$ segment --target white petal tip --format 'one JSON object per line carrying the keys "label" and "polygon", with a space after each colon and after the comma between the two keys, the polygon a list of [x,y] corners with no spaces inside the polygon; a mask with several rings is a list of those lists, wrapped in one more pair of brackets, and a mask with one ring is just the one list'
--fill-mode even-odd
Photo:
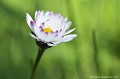
{"label": "white petal tip", "polygon": [[56,46],[56,45],[49,43],[46,44],[49,46]]}
{"label": "white petal tip", "polygon": [[74,28],[70,30],[65,33],[64,35],[66,35],[74,31],[76,28]]}
{"label": "white petal tip", "polygon": [[77,37],[77,34],[75,34],[74,37]]}
{"label": "white petal tip", "polygon": [[67,42],[73,40],[76,36],[77,38],[77,34],[70,34],[72,35],[67,35],[64,37],[62,42]]}
{"label": "white petal tip", "polygon": [[72,23],[70,20],[69,22],[70,26]]}
{"label": "white petal tip", "polygon": [[27,12],[26,14],[26,17],[30,16]]}
{"label": "white petal tip", "polygon": [[29,34],[30,36],[35,39],[38,39],[36,36],[30,33]]}
{"label": "white petal tip", "polygon": [[66,23],[68,19],[68,18],[67,16],[64,20],[65,20]]}

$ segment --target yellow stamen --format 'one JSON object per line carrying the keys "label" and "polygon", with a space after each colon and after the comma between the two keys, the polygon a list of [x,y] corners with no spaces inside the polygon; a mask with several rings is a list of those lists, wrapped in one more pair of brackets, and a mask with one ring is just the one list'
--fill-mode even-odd
{"label": "yellow stamen", "polygon": [[52,29],[50,27],[46,27],[45,29],[44,27],[44,32],[48,32],[46,33],[52,32]]}

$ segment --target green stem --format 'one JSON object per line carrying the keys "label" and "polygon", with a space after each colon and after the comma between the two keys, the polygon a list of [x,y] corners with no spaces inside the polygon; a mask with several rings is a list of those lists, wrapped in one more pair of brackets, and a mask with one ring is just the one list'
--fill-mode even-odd
{"label": "green stem", "polygon": [[41,49],[39,48],[38,54],[34,64],[32,69],[32,73],[31,74],[30,79],[34,79],[35,73],[37,69],[37,67],[42,56],[45,50],[46,49]]}

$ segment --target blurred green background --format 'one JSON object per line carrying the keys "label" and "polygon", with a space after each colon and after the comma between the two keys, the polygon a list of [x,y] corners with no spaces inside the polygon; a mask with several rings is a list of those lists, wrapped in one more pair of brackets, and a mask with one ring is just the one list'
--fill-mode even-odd
{"label": "blurred green background", "polygon": [[[37,54],[38,48],[35,43],[34,39],[30,37],[28,33],[30,32],[30,30],[26,22],[26,15],[24,14],[29,13],[34,19],[34,14],[36,10],[52,11],[56,13],[61,13],[64,17],[68,17],[70,22],[71,20],[73,25],[69,28],[78,28],[72,33],[75,33],[79,36],[70,42],[60,44],[47,50],[44,54],[42,58],[35,76],[35,79],[90,79],[90,76],[96,76],[94,75],[105,76],[116,76],[120,79],[120,0],[0,0],[0,79],[29,79],[29,78],[31,71],[32,66],[35,60]],[[111,79],[115,79],[117,78],[113,78]]]}

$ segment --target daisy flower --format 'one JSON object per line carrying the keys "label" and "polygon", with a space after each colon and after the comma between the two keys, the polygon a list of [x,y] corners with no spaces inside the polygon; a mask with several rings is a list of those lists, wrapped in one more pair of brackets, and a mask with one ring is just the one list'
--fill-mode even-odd
{"label": "daisy flower", "polygon": [[56,14],[52,12],[46,11],[47,12],[41,11],[36,11],[35,14],[35,19],[33,20],[31,16],[27,13],[26,14],[26,19],[29,26],[32,32],[31,34],[30,32],[30,36],[31,36],[36,40],[38,45],[40,44],[49,46],[51,47],[52,46],[57,46],[55,45],[59,44],[63,42],[67,42],[70,41],[76,37],[78,35],[74,34],[69,34],[72,32],[77,28],[74,28],[68,31],[68,28],[71,26],[72,22],[70,21],[67,22],[67,18],[65,18],[62,16],[60,15],[62,14]]}

